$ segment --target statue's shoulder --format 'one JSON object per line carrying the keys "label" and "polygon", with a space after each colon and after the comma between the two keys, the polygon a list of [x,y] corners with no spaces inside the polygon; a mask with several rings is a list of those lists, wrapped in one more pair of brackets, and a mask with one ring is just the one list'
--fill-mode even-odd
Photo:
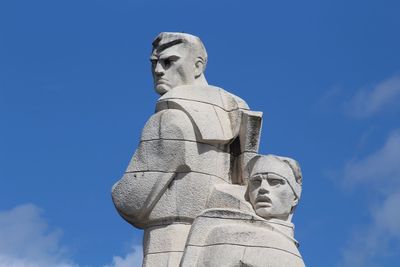
{"label": "statue's shoulder", "polygon": [[[250,266],[304,266],[299,252],[297,248],[297,244],[294,239],[277,229],[275,225],[251,212],[233,209],[224,209],[219,208],[206,210],[197,217],[192,225],[182,262],[186,264],[181,266],[201,265],[206,262],[218,262],[220,266],[232,266],[241,262],[246,263]],[[285,261],[274,262],[273,258],[285,258]],[[265,255],[265,257],[260,258],[253,255]]]}
{"label": "statue's shoulder", "polygon": [[249,109],[246,103],[238,97],[218,87],[209,85],[201,86],[187,85],[174,88],[166,93],[158,99],[156,107],[156,113],[166,109],[178,109],[185,112],[187,116],[191,119],[202,141],[208,143],[228,143],[238,136],[239,132],[239,128],[241,121],[241,111]]}
{"label": "statue's shoulder", "polygon": [[247,110],[251,110],[250,109],[247,103],[241,98],[229,92],[222,89],[220,90],[222,90],[231,97],[235,99],[235,103],[236,102],[239,109]]}
{"label": "statue's shoulder", "polygon": [[245,101],[239,97],[219,87],[210,85],[186,85],[174,88],[159,98],[158,103],[166,101],[175,101],[179,100],[184,101],[197,102],[201,103],[215,106],[229,112],[238,109],[244,109],[248,110],[250,108]]}
{"label": "statue's shoulder", "polygon": [[[208,237],[214,237],[216,232],[220,231],[221,228],[229,229],[230,234],[227,235],[227,238],[232,235],[232,231],[241,232],[242,230],[246,232],[253,232],[259,235],[264,235],[268,236],[277,235],[283,237],[291,242],[296,243],[292,236],[286,234],[277,227],[277,222],[273,222],[266,220],[259,216],[253,211],[247,210],[240,210],[232,208],[210,208],[212,209],[207,209],[197,216],[193,224],[192,228],[203,228],[202,233],[208,233]],[[207,236],[203,234],[203,238]],[[238,240],[238,242],[244,242],[239,240]]]}

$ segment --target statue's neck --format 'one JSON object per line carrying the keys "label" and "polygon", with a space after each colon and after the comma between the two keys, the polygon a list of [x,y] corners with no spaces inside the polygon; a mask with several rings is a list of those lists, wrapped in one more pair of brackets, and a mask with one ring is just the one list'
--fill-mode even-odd
{"label": "statue's neck", "polygon": [[201,75],[195,79],[193,85],[203,86],[207,86],[208,84],[208,83],[204,75],[203,74]]}

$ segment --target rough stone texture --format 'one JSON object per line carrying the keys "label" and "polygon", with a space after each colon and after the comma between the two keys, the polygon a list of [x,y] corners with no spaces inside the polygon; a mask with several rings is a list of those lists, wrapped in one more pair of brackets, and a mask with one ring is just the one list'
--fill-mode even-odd
{"label": "rough stone texture", "polygon": [[[301,172],[296,161],[288,158],[258,155],[263,113],[250,110],[245,101],[219,87],[208,85],[204,75],[207,59],[207,53],[199,38],[184,33],[162,33],[153,41],[153,49],[150,57],[155,90],[161,95],[156,104],[155,114],[150,117],[143,129],[139,144],[123,176],[112,188],[113,202],[120,215],[133,226],[144,229],[144,255],[143,266],[275,266],[304,266],[293,236],[293,226],[291,220],[301,192]],[[275,211],[284,211],[282,216]]]}
{"label": "rough stone texture", "polygon": [[[210,194],[216,184],[232,183],[234,167],[239,158],[232,154],[230,143],[238,137],[242,115],[239,106],[246,107],[243,101],[238,102],[236,98],[220,89],[215,87],[177,87],[164,95],[158,102],[156,112],[145,125],[139,145],[123,177],[113,188],[113,200],[122,217],[135,226],[146,229],[151,226],[161,224],[167,226],[172,223],[191,223],[197,215],[205,209]],[[166,252],[162,255],[148,257],[145,250],[146,266],[151,266],[156,261],[165,260],[163,264],[167,264],[170,260],[179,257],[179,253]],[[158,247],[158,239],[146,239],[145,244],[149,243]],[[211,104],[200,101],[212,100],[215,95],[221,102]],[[186,92],[182,99],[176,97],[175,90]],[[168,234],[164,238],[173,240],[179,233]],[[182,231],[180,234],[185,241],[187,235],[187,231]],[[197,101],[196,92],[204,93],[205,90],[207,95],[200,94]],[[192,95],[186,93],[192,91]]]}
{"label": "rough stone texture", "polygon": [[144,266],[179,266],[180,261],[183,254],[187,236],[190,230],[191,226],[190,224],[178,224],[170,224],[150,227],[145,229],[144,240]]}
{"label": "rough stone texture", "polygon": [[253,208],[251,204],[244,198],[246,190],[246,187],[241,185],[223,184],[216,184],[213,189],[208,200],[206,207],[207,209],[214,208],[220,208],[235,209],[246,212],[253,212]]}
{"label": "rough stone texture", "polygon": [[197,217],[192,227],[180,266],[188,267],[191,266],[222,266],[287,267],[303,267],[304,263],[297,248],[297,242],[290,236],[279,230],[278,228],[262,218],[249,213],[242,212],[237,210],[223,209],[209,209]]}
{"label": "rough stone texture", "polygon": [[158,101],[156,111],[159,111],[166,108],[184,110],[193,122],[196,127],[198,135],[200,141],[211,143],[225,143],[229,142],[239,135],[238,131],[240,127],[241,115],[241,111],[249,109],[246,103],[241,99],[216,86],[183,86],[177,87],[162,96]]}
{"label": "rough stone texture", "polygon": [[259,144],[261,132],[262,122],[262,112],[249,111],[243,111],[242,114],[241,126],[239,130],[239,141],[240,147],[239,149],[240,153],[237,157],[236,165],[238,165],[235,170],[235,174],[233,180],[234,184],[246,184],[250,174],[248,172],[246,167],[251,159],[257,154],[259,148]]}

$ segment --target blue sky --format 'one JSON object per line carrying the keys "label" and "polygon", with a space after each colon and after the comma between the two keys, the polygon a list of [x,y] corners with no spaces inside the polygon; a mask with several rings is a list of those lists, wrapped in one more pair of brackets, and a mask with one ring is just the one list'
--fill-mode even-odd
{"label": "blue sky", "polygon": [[0,2],[0,266],[28,267],[47,266],[103,266],[114,267],[139,266],[142,234],[122,220],[114,209],[110,194],[111,187],[122,175],[138,143],[143,125],[153,112],[157,96],[152,87],[149,58],[152,40],[160,31],[181,31],[198,35],[204,42],[209,55],[206,76],[210,84],[222,87],[245,99],[252,109],[265,112],[260,152],[293,157],[301,163],[304,177],[303,195],[294,220],[301,251],[307,266],[342,267],[372,267],[395,266],[400,260],[400,90],[400,3],[396,1],[137,1],[130,0],[112,1],[23,1],[16,0]]}

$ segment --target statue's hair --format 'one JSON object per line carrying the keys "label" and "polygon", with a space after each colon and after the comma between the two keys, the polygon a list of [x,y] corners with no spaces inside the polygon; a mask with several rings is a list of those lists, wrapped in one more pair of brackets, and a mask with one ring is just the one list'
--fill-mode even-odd
{"label": "statue's hair", "polygon": [[291,169],[294,175],[296,181],[301,187],[302,185],[302,181],[303,179],[301,169],[299,163],[295,160],[287,157],[275,156],[277,158],[288,165]]}
{"label": "statue's hair", "polygon": [[153,48],[153,52],[155,50],[161,51],[168,48],[178,44],[182,43],[186,44],[190,48],[197,58],[201,60],[203,64],[203,73],[207,65],[208,56],[206,50],[201,40],[196,36],[189,34],[185,33],[169,32],[162,32],[155,38],[152,44]]}

